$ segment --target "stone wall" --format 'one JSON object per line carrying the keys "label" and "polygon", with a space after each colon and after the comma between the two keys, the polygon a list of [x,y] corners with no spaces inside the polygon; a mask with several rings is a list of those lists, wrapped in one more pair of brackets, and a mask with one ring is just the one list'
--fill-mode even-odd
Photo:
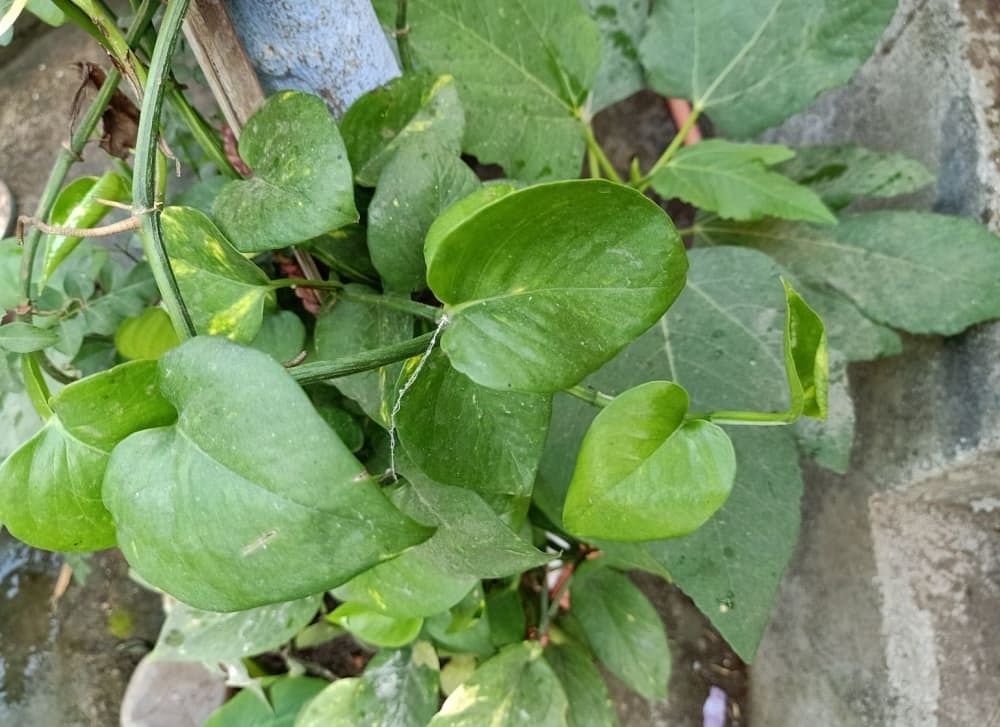
{"label": "stone wall", "polygon": [[[843,477],[812,469],[808,479],[801,541],[751,677],[751,724],[777,727],[806,724],[918,727],[1000,724],[1000,691],[996,687],[996,660],[1000,642],[1000,324],[984,324],[954,339],[908,337],[903,355],[851,368],[851,380],[858,413],[858,434],[851,471]],[[901,0],[899,11],[880,48],[846,89],[826,95],[814,109],[793,119],[768,138],[790,143],[833,143],[851,140],[878,149],[899,151],[921,160],[940,176],[937,187],[890,205],[972,216],[1000,230],[1000,5],[994,0]]]}

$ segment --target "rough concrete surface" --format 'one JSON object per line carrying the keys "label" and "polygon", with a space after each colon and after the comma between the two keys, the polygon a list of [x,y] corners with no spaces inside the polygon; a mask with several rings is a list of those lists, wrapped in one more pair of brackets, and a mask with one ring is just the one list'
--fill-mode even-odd
{"label": "rough concrete surface", "polygon": [[[997,660],[1000,645],[1000,324],[984,324],[954,339],[907,337],[903,355],[851,368],[851,379],[858,412],[858,432],[851,472],[843,477],[816,470],[809,471],[800,546],[783,584],[778,604],[751,675],[751,724],[775,727],[808,724],[885,727],[941,727],[1000,724]],[[880,48],[846,89],[826,95],[818,105],[767,137],[789,143],[835,143],[852,140],[876,149],[897,150],[921,160],[940,175],[936,188],[879,206],[921,208],[975,217],[1000,230],[1000,154],[1000,5],[993,0],[901,0],[899,11]]]}
{"label": "rough concrete surface", "polygon": [[[74,95],[81,82],[73,63],[85,60],[108,67],[108,58],[89,36],[71,27],[49,30],[35,27],[33,39],[22,33],[16,54],[4,57],[0,69],[3,100],[0,106],[0,177],[9,186],[21,214],[33,213],[50,170],[62,143],[68,140],[70,132],[70,111]],[[93,144],[84,150],[84,162],[73,167],[71,177],[100,173],[106,166],[106,155]]]}

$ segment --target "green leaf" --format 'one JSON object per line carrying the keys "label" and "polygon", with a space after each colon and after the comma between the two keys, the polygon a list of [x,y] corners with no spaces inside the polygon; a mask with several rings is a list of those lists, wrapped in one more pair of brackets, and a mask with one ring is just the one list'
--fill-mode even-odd
{"label": "green leaf", "polygon": [[800,503],[803,487],[796,446],[790,432],[780,428],[736,427],[730,433],[737,454],[737,479],[731,496],[719,512],[700,529],[687,537],[647,545],[654,558],[664,565],[679,587],[691,598],[743,660],[751,663],[768,622],[783,574],[799,539]]}
{"label": "green leaf", "polygon": [[191,208],[167,207],[161,215],[164,237],[171,263],[185,303],[200,334],[228,337],[236,341],[247,343],[253,340],[261,328],[265,308],[274,305],[274,293],[268,286],[268,279],[262,270],[241,255],[205,214]]}
{"label": "green leaf", "polygon": [[[489,389],[480,385],[452,367],[447,357],[439,351],[433,351],[426,361],[418,376],[401,401],[396,421],[400,443],[418,468],[437,481],[483,493],[502,493],[525,496],[530,494],[538,462],[543,450],[551,409],[551,396]],[[411,359],[401,373],[401,381],[407,380],[417,365],[417,359]]]}
{"label": "green leaf", "polygon": [[553,631],[552,640],[545,650],[546,660],[559,679],[569,702],[568,727],[616,727],[618,723],[617,715],[606,684],[590,656],[585,649]]}
{"label": "green leaf", "polygon": [[508,647],[479,666],[474,673],[449,696],[439,712],[429,723],[429,727],[480,727],[484,725],[502,725],[506,727],[562,727],[567,724],[567,699],[555,674],[543,657],[543,649],[536,641],[527,641]]}
{"label": "green leaf", "polygon": [[295,727],[353,727],[361,725],[368,727],[424,727],[437,711],[438,701],[439,673],[437,656],[432,646],[426,642],[416,642],[413,647],[390,652],[381,651],[374,657],[360,678],[340,679],[330,685],[307,706],[295,723]]}
{"label": "green leaf", "polygon": [[845,216],[837,226],[823,229],[801,224],[783,223],[737,224],[711,223],[699,227],[699,241],[714,244],[743,244],[770,254],[804,283],[829,286],[853,302],[864,314],[877,321],[912,333],[953,335],[978,322],[1000,316],[1000,239],[974,220],[929,213],[888,211]]}
{"label": "green leaf", "polygon": [[45,23],[56,28],[65,22],[66,18],[65,14],[50,0],[28,0],[26,8],[30,12]]}
{"label": "green leaf", "polygon": [[491,592],[486,599],[486,611],[490,626],[490,636],[493,644],[499,648],[509,644],[523,640],[527,629],[526,619],[522,599],[516,585],[520,579],[516,579],[513,589],[505,588]]}
{"label": "green leaf", "polygon": [[[75,180],[62,190],[56,200],[50,216],[50,224],[75,228],[89,228],[97,225],[110,210],[110,206],[100,203],[99,199],[121,202],[130,199],[131,185],[122,175],[112,172],[107,172],[100,177],[82,177]],[[83,238],[59,235],[46,237],[44,260],[41,280],[43,284],[67,256],[73,251]]]}
{"label": "green leaf", "polygon": [[484,207],[449,232],[432,249],[427,261],[429,286],[444,304],[450,323],[443,333],[441,345],[456,369],[489,388],[550,392],[575,384],[614,355],[659,318],[683,288],[687,266],[683,246],[670,220],[656,204],[632,189],[599,179],[546,184],[514,192]]}
{"label": "green leaf", "polygon": [[828,356],[825,330],[821,319],[811,307],[796,293],[787,280],[783,280],[786,302],[786,313],[784,343],[785,368],[791,399],[790,413],[796,418],[801,415],[822,419],[827,416],[828,402]]}
{"label": "green leaf", "polygon": [[332,231],[298,246],[307,249],[313,256],[335,271],[357,281],[372,283],[377,282],[378,275],[371,261],[367,245],[365,228],[360,225],[349,225],[338,230]]}
{"label": "green leaf", "polygon": [[850,300],[836,291],[821,285],[800,283],[799,287],[812,307],[820,314],[826,329],[831,350],[844,355],[848,361],[865,361],[902,353],[902,340],[896,332],[867,318]]}
{"label": "green leaf", "polygon": [[408,293],[426,288],[426,267],[423,254],[424,239],[430,226],[443,210],[479,187],[478,179],[472,170],[452,151],[433,142],[411,143],[400,150],[385,167],[385,172],[370,204],[368,212],[368,242],[373,262],[387,288]]}
{"label": "green leaf", "polygon": [[341,124],[341,131],[345,141],[357,183],[374,188],[386,166],[399,151],[414,143],[418,145],[431,138],[447,151],[456,153],[460,152],[465,126],[465,117],[454,79],[446,75],[438,77],[430,73],[424,72],[404,75],[362,96],[346,112]]}
{"label": "green leaf", "polygon": [[358,420],[341,406],[343,401],[338,393],[331,387],[320,385],[314,385],[307,388],[310,399],[317,411],[324,420],[352,452],[356,452],[362,448],[365,442],[365,435]]}
{"label": "green leaf", "polygon": [[654,381],[635,387],[616,397],[593,421],[583,441],[566,498],[562,521],[573,535],[635,542],[683,536],[697,529],[722,506],[730,492],[735,474],[735,455],[730,440],[720,427],[702,420],[685,420],[688,409],[688,393],[675,383]]}
{"label": "green leaf", "polygon": [[679,198],[702,209],[712,211],[726,219],[749,220],[771,217],[833,224],[837,220],[814,192],[783,175],[768,169],[766,165],[789,158],[794,152],[783,147],[731,143],[723,140],[713,139],[680,149],[667,164],[656,173],[651,180],[654,190],[664,198]]}
{"label": "green leaf", "polygon": [[57,343],[59,339],[58,333],[51,329],[43,329],[25,322],[15,321],[0,326],[0,349],[16,353],[29,353],[47,348]]}
{"label": "green leaf", "polygon": [[247,123],[240,138],[239,154],[255,174],[251,179],[231,181],[219,192],[213,205],[213,215],[221,228],[240,252],[252,252],[280,248],[309,239],[359,220],[354,203],[353,179],[345,148],[336,124],[323,99],[300,92],[286,91],[269,98]]}
{"label": "green leaf", "polygon": [[820,92],[845,84],[873,50],[896,10],[896,0],[747,0],[735,8],[731,0],[670,0],[656,2],[639,52],[651,87],[660,94],[690,99],[696,107],[707,111],[720,135],[749,138],[810,106]]}
{"label": "green leaf", "polygon": [[281,310],[264,315],[261,328],[250,345],[255,348],[266,353],[280,363],[288,362],[303,352],[306,340],[306,329],[301,319],[294,312],[286,310]]}
{"label": "green leaf", "polygon": [[823,467],[844,475],[849,468],[854,439],[855,423],[855,413],[848,380],[846,358],[834,349],[830,354],[829,387],[829,401],[827,417],[822,421],[814,419],[800,419],[794,423],[793,428],[802,453]]}
{"label": "green leaf", "polygon": [[[436,73],[454,75],[468,114],[464,150],[476,156],[480,162],[501,164],[509,176],[526,181],[578,177],[585,144],[581,114],[600,62],[601,39],[595,23],[586,14],[578,0],[547,0],[543,3],[526,3],[514,0],[464,2],[460,0],[410,0],[408,9],[409,43],[418,62]],[[396,0],[376,0],[375,5],[384,24],[391,27],[395,16]]]}
{"label": "green leaf", "polygon": [[0,467],[0,521],[16,537],[38,548],[59,551],[97,550],[114,546],[116,538],[111,517],[101,500],[102,481],[112,448],[131,433],[147,428],[167,425],[176,417],[173,408],[158,393],[155,381],[155,364],[148,362],[131,362],[71,384],[49,400],[54,414],[40,431],[17,450]]}
{"label": "green leaf", "polygon": [[181,603],[174,603],[169,610],[151,657],[170,661],[235,662],[247,657],[277,648],[289,641],[313,619],[320,605],[320,596],[311,596],[297,601],[272,604],[244,611],[221,613],[200,610]]}
{"label": "green leaf", "polygon": [[480,658],[488,657],[496,652],[490,636],[490,626],[487,617],[476,618],[456,630],[455,620],[452,614],[444,613],[425,620],[425,633],[435,644],[441,652],[454,655],[473,655]]}
{"label": "green leaf", "polygon": [[426,261],[430,261],[436,254],[440,244],[453,231],[482,208],[487,206],[507,195],[515,192],[518,188],[508,183],[499,181],[485,183],[478,189],[450,206],[439,215],[427,232],[424,245],[424,256]]}
{"label": "green leaf", "polygon": [[217,338],[195,337],[163,356],[158,363],[162,394],[179,410],[177,425],[133,435],[116,447],[104,481],[104,501],[114,516],[123,552],[140,577],[194,607],[218,611],[244,610],[269,603],[295,600],[330,588],[424,540],[430,533],[399,513],[383,495],[371,477],[314,410],[306,396],[281,365],[263,353]]}
{"label": "green leaf", "polygon": [[125,359],[156,360],[164,353],[179,344],[179,339],[168,314],[162,308],[148,308],[139,316],[126,319],[115,333],[114,341],[116,349]]}
{"label": "green leaf", "polygon": [[[82,309],[81,317],[75,316],[64,323],[74,321],[81,326],[81,331],[98,335],[112,336],[124,320],[138,315],[159,297],[158,290],[148,263],[141,263],[128,270],[113,261],[108,261],[102,266],[98,279],[102,293],[90,299]],[[65,262],[59,270],[67,266]],[[63,351],[69,355],[73,353]]]}
{"label": "green leaf", "polygon": [[326,617],[329,621],[343,628],[362,641],[381,647],[397,648],[413,641],[420,633],[423,623],[423,618],[396,618],[382,614],[359,603],[348,602],[342,604]]}
{"label": "green leaf", "polygon": [[842,209],[858,198],[867,197],[888,198],[917,191],[934,182],[934,176],[919,162],[899,154],[879,152],[852,145],[801,147],[795,150],[795,157],[781,165],[777,171],[809,187],[820,196],[827,205],[834,209]]}
{"label": "green leaf", "polygon": [[292,727],[298,715],[308,703],[326,688],[330,684],[326,680],[308,677],[282,677],[275,680],[267,690],[271,706],[267,706],[253,690],[245,688],[211,715],[202,727]]}
{"label": "green leaf", "polygon": [[15,239],[0,240],[0,308],[4,311],[15,308],[21,303],[20,284],[20,273],[22,254],[23,250]]}
{"label": "green leaf", "polygon": [[612,569],[587,563],[581,566],[574,575],[572,583],[573,615],[586,631],[587,639],[598,659],[627,685],[646,699],[661,700],[666,698],[671,666],[671,658],[665,630],[661,618],[652,604],[627,576]]}
{"label": "green leaf", "polygon": [[601,110],[636,93],[646,87],[639,58],[638,48],[649,15],[649,0],[583,0],[583,4],[597,23],[602,41],[602,61],[593,86],[593,93],[590,104],[590,111],[595,114]]}
{"label": "green leaf", "polygon": [[[587,381],[601,390],[612,392],[653,379],[673,380],[691,392],[692,406],[704,412],[731,406],[749,410],[784,409],[787,396],[783,357],[784,296],[779,282],[782,271],[766,256],[733,248],[692,250],[689,284],[669,313],[655,326]],[[743,658],[751,662],[767,622],[782,575],[798,539],[802,483],[795,444],[790,431],[775,427],[735,427],[728,431],[737,456],[736,480],[726,504],[702,527],[686,537],[644,544],[645,558],[634,544],[599,543],[609,555],[656,573],[669,573]],[[552,424],[535,496],[550,518],[557,518],[574,468],[579,444],[595,412],[592,406],[560,394],[555,398]]]}
{"label": "green leaf", "polygon": [[[373,304],[349,300],[338,300],[331,306],[327,306],[317,318],[314,336],[317,359],[331,360],[409,340],[413,335],[413,320],[408,314]],[[384,427],[388,428],[397,390],[396,386],[402,362],[339,378],[330,383],[344,395],[358,403],[368,416]],[[375,290],[359,285],[347,285],[344,290],[376,295]]]}
{"label": "green leaf", "polygon": [[545,563],[551,558],[535,548],[512,531],[481,498],[470,490],[442,485],[400,463],[409,480],[392,492],[392,499],[400,510],[419,523],[438,528],[431,538],[394,559],[361,574],[336,590],[335,595],[342,600],[356,601],[387,614],[399,617],[431,616],[456,604],[483,578],[500,578],[516,574]]}

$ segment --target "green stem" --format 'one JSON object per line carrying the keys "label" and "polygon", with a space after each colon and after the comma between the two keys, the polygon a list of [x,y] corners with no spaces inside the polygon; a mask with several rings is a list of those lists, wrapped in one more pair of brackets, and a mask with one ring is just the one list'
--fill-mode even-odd
{"label": "green stem", "polygon": [[789,412],[772,413],[764,412],[722,410],[701,414],[691,414],[686,419],[693,420],[698,419],[710,421],[719,424],[759,426],[780,426],[794,422],[798,417]]}
{"label": "green stem", "polygon": [[697,103],[692,106],[692,111],[667,148],[654,164],[649,171],[639,182],[636,188],[640,191],[645,191],[650,185],[652,179],[658,171],[668,164],[684,142],[691,130],[696,125],[703,108]]}
{"label": "green stem", "polygon": [[344,285],[338,281],[332,281],[316,280],[305,278],[280,278],[269,281],[269,286],[273,289],[280,289],[284,288],[297,287],[326,290],[340,290]]}
{"label": "green stem", "polygon": [[608,179],[622,184],[622,179],[613,166],[598,142],[589,123],[585,123],[584,127],[588,152],[592,154],[596,160],[598,165]]}
{"label": "green stem", "polygon": [[132,44],[118,28],[114,17],[103,3],[93,0],[74,0],[75,5],[88,16],[106,42],[102,43],[111,55],[120,71],[133,75],[131,79],[139,92],[146,83],[146,70],[137,58],[132,50]]}
{"label": "green stem", "polygon": [[221,174],[231,179],[241,178],[224,152],[221,142],[213,129],[199,112],[188,100],[182,91],[175,82],[171,81],[168,99],[172,107],[179,115],[198,144],[208,157],[216,166]]}
{"label": "green stem", "polygon": [[444,316],[444,310],[405,298],[394,296],[365,293],[354,290],[342,290],[337,294],[341,299],[373,304],[410,314],[436,323]]}
{"label": "green stem", "polygon": [[333,360],[308,363],[289,369],[289,372],[296,381],[302,385],[316,383],[382,367],[389,364],[423,354],[426,350],[435,333],[430,332],[411,340]]}
{"label": "green stem", "polygon": [[194,325],[184,303],[167,254],[163,236],[157,191],[157,133],[171,57],[180,35],[189,0],[168,0],[160,29],[150,62],[149,75],[142,104],[135,156],[133,184],[133,203],[142,216],[142,239],[145,255],[150,265],[162,299],[177,332],[182,340],[196,335]]}
{"label": "green stem", "polygon": [[281,278],[270,281],[269,286],[273,289],[296,287],[337,291],[336,295],[340,299],[375,305],[411,314],[417,317],[439,323],[445,312],[441,309],[398,296],[373,293],[366,293],[355,290],[345,289],[341,282],[333,280],[328,281],[303,278]]}
{"label": "green stem", "polygon": [[590,387],[579,384],[564,390],[564,392],[579,399],[599,408],[604,408],[614,401],[615,397],[604,393]]}
{"label": "green stem", "polygon": [[107,47],[107,42],[105,38],[97,27],[87,15],[83,12],[70,0],[52,0],[53,4],[64,14],[69,21],[90,35],[99,43],[103,46]]}
{"label": "green stem", "polygon": [[698,233],[702,228],[698,225],[694,225],[689,227],[677,229],[678,236],[684,237]]}
{"label": "green stem", "polygon": [[[66,147],[61,150],[47,180],[34,215],[36,219],[47,220],[72,165],[78,160],[85,145],[92,135],[120,81],[121,75],[117,69],[112,69],[89,107],[79,121]],[[32,278],[35,260],[42,234],[40,229],[32,227],[25,236],[20,279],[24,312],[18,318],[30,322],[31,316]],[[145,0],[127,33],[126,40],[133,45],[141,37],[159,6],[157,0]]]}
{"label": "green stem", "polygon": [[404,72],[412,72],[415,68],[412,55],[412,50],[409,43],[409,34],[410,30],[407,24],[407,0],[397,0],[397,12],[395,20],[395,34],[400,63]]}
{"label": "green stem", "polygon": [[592,150],[588,146],[587,153],[588,170],[591,179],[597,179],[601,177],[600,169],[595,155]]}

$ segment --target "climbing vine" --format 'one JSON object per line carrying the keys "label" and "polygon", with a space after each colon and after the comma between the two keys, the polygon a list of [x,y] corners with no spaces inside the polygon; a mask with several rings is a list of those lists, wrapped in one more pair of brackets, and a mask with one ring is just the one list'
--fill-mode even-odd
{"label": "climbing vine", "polygon": [[[103,43],[114,63],[53,170],[37,210],[0,249],[2,391],[24,390],[44,424],[0,466],[0,523],[16,537],[38,548],[69,552],[119,547],[138,578],[175,599],[154,657],[223,664],[243,690],[209,724],[246,724],[261,712],[300,725],[614,724],[615,716],[597,662],[646,699],[666,698],[671,657],[662,621],[624,572],[637,568],[671,580],[692,598],[741,657],[752,660],[799,529],[800,455],[838,472],[847,469],[854,428],[845,364],[901,352],[898,331],[949,335],[1000,313],[1000,241],[974,221],[921,212],[856,212],[854,200],[911,193],[933,179],[913,160],[852,146],[798,148],[745,141],[808,107],[819,93],[844,83],[873,50],[895,9],[895,0],[547,0],[543,3],[374,0],[379,18],[398,41],[404,75],[358,99],[338,122],[320,98],[292,90],[276,93],[251,118],[231,150],[188,102],[170,70],[188,2],[168,0],[154,32],[158,2],[137,3],[125,33],[102,3],[32,0],[27,8],[50,22],[72,19]],[[616,169],[592,130],[593,115],[644,88],[691,105],[650,168]],[[107,175],[65,183],[73,159],[128,93],[140,111],[132,147]],[[360,676],[327,680],[295,660],[282,645],[345,633],[376,651]],[[143,259],[125,266],[98,237],[136,231]],[[285,654],[288,674],[262,677],[251,657],[273,649]],[[697,213],[681,232],[665,211],[667,200],[681,200]],[[175,190],[173,167],[193,164],[198,182]],[[25,2],[1,3],[0,35]],[[476,169],[500,165],[503,178],[484,182]],[[690,144],[706,118],[714,137]],[[123,206],[124,220],[101,223]]]}

